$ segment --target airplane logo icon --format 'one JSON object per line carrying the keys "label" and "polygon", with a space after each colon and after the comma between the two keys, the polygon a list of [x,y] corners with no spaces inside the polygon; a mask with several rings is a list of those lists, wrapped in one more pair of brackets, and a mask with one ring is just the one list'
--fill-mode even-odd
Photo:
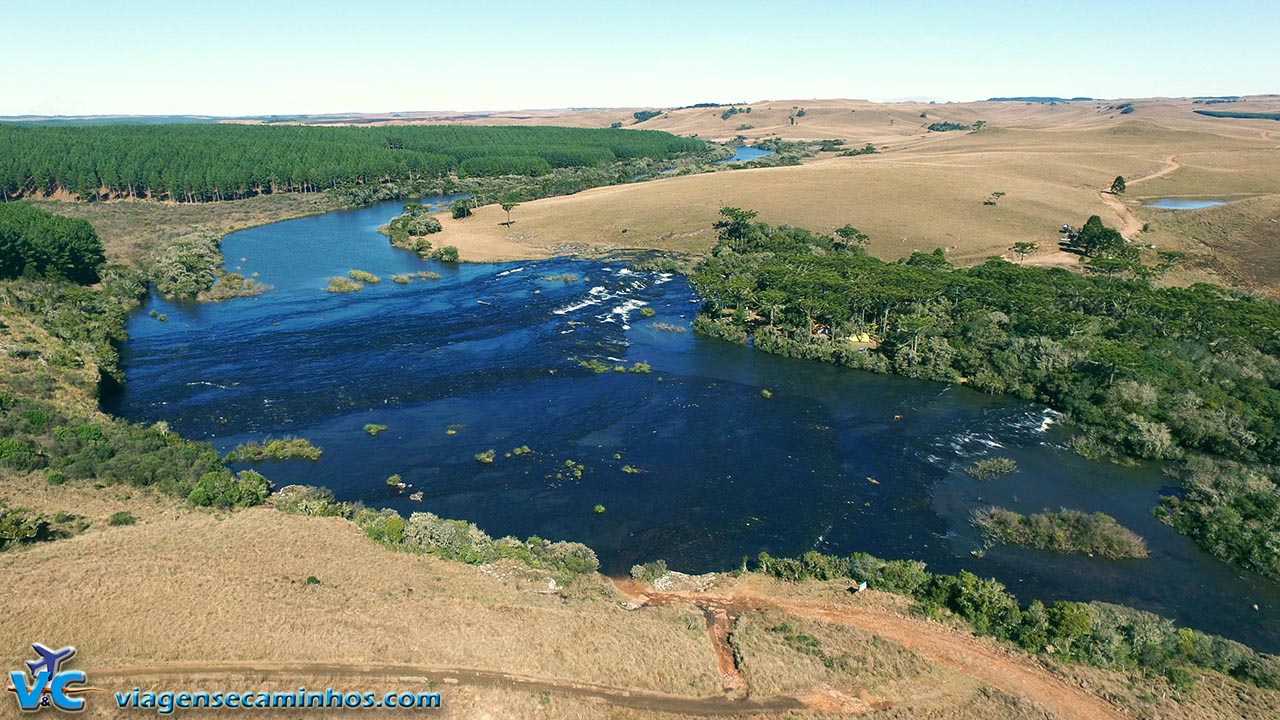
{"label": "airplane logo icon", "polygon": [[25,663],[29,669],[32,677],[38,677],[42,671],[47,671],[50,677],[57,675],[61,670],[61,665],[75,655],[76,650],[73,646],[68,646],[55,651],[40,643],[33,643],[32,648],[39,654],[40,658]]}

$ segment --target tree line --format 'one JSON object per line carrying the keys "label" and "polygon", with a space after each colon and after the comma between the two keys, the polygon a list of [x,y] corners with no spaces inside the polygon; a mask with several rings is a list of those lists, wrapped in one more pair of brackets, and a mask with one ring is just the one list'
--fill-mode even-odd
{"label": "tree line", "polygon": [[586,168],[628,159],[663,159],[705,148],[703,141],[658,131],[548,127],[428,126],[354,127],[267,126],[216,124],[33,126],[0,123],[0,188],[4,199],[65,191],[85,200],[148,197],[185,202],[220,201],[273,192],[313,192],[342,185],[411,180],[456,174],[463,178],[514,175],[542,176],[557,168]]}

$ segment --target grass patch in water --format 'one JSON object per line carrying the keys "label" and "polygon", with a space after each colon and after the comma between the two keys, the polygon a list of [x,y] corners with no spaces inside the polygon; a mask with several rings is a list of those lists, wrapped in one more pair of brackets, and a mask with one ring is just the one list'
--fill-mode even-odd
{"label": "grass patch in water", "polygon": [[387,430],[389,426],[373,423],[369,423],[364,425],[363,429],[365,433],[371,436],[375,436]]}
{"label": "grass patch in water", "polygon": [[544,277],[544,280],[549,281],[559,281],[567,284],[577,282],[580,278],[576,275],[565,273],[566,274],[548,276]]}
{"label": "grass patch in water", "polygon": [[441,276],[440,274],[433,271],[420,271],[414,274],[416,278],[423,279],[438,280]]}
{"label": "grass patch in water", "polygon": [[669,323],[657,322],[651,324],[651,327],[661,332],[678,333],[683,333],[687,332],[687,328],[682,326],[675,325]]}
{"label": "grass patch in water", "polygon": [[375,284],[381,281],[380,277],[369,272],[357,269],[351,269],[348,273],[348,277],[353,280],[364,283]]}
{"label": "grass patch in water", "polygon": [[493,463],[496,455],[496,450],[490,449],[474,455],[475,460],[482,463],[489,464]]}
{"label": "grass patch in water", "polygon": [[638,361],[633,364],[629,370],[630,373],[646,374],[651,373],[652,369],[648,363]]}
{"label": "grass patch in water", "polygon": [[392,281],[396,283],[401,285],[408,284],[411,280],[413,276],[406,274],[397,274],[392,276]]}
{"label": "grass patch in water", "polygon": [[987,481],[1017,472],[1017,465],[1015,461],[1009,458],[1000,457],[981,460],[965,470],[972,476],[979,480]]}
{"label": "grass patch in water", "polygon": [[651,307],[642,307],[640,310],[640,314],[644,317],[649,318],[656,316],[656,310]]}
{"label": "grass patch in water", "polygon": [[329,283],[325,291],[332,293],[348,293],[357,292],[363,289],[364,284],[348,278],[336,277],[331,277]]}
{"label": "grass patch in water", "polygon": [[282,438],[267,438],[261,443],[256,441],[240,444],[224,458],[225,462],[245,461],[256,462],[267,460],[303,459],[315,461],[320,458],[323,451],[304,438],[287,436]]}
{"label": "grass patch in water", "polygon": [[1003,508],[991,506],[975,510],[971,516],[972,523],[981,530],[988,544],[998,543],[1066,553],[1082,553],[1114,559],[1149,557],[1145,541],[1132,531],[1122,526],[1112,517],[1100,512],[1088,514],[1078,510],[1066,509],[1038,514],[1025,515]]}

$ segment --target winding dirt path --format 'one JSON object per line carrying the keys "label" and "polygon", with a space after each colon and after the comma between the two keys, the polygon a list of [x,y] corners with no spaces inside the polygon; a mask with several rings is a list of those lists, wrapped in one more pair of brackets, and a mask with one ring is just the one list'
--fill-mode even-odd
{"label": "winding dirt path", "polygon": [[[1099,196],[1103,203],[1112,209],[1121,219],[1121,226],[1119,230],[1126,239],[1131,239],[1142,230],[1143,222],[1136,217],[1128,206],[1116,195],[1107,190],[1100,190]],[[1125,186],[1130,187],[1169,174],[1180,168],[1181,164],[1177,162],[1174,155],[1168,155],[1161,161],[1166,164],[1161,170],[1127,181]]]}
{"label": "winding dirt path", "polygon": [[689,603],[701,607],[714,607],[733,613],[771,609],[802,618],[855,627],[910,650],[930,661],[1008,693],[1033,701],[1062,719],[1095,720],[1122,720],[1125,716],[1104,700],[1064,681],[1026,659],[1005,651],[989,642],[927,621],[904,617],[876,608],[855,604],[839,604],[804,601],[776,601],[754,595],[717,595],[706,593],[666,593],[642,589],[632,583],[619,583],[621,592],[644,598],[650,604]]}
{"label": "winding dirt path", "polygon": [[784,696],[754,699],[721,697],[685,697],[655,692],[519,674],[468,668],[447,668],[417,665],[377,664],[344,664],[301,662],[270,663],[258,662],[171,663],[158,666],[91,668],[85,671],[90,678],[167,679],[193,680],[236,675],[252,675],[256,680],[328,678],[353,681],[353,685],[361,680],[432,681],[436,687],[455,685],[518,690],[534,693],[549,692],[602,701],[611,705],[646,711],[695,716],[710,716],[779,713],[804,709],[814,704],[813,700]]}

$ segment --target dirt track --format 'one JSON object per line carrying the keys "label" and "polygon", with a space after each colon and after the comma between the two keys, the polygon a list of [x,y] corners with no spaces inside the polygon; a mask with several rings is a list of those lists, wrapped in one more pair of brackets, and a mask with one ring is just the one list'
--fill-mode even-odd
{"label": "dirt track", "polygon": [[696,716],[744,715],[769,712],[777,713],[806,708],[806,702],[798,698],[784,696],[758,699],[731,699],[727,697],[683,697],[653,692],[517,674],[466,668],[446,668],[415,665],[302,663],[218,662],[214,663],[174,663],[157,666],[94,668],[87,670],[87,675],[95,680],[102,678],[200,679],[239,675],[251,675],[257,680],[267,679],[314,678],[373,679],[407,681],[432,681],[435,687],[456,685],[519,690],[533,693],[550,692],[603,701],[611,705],[647,711]]}
{"label": "dirt track", "polygon": [[1124,716],[1110,704],[1080,688],[1068,684],[1026,659],[1004,651],[990,642],[926,621],[904,617],[875,608],[858,605],[854,599],[848,605],[799,601],[776,601],[753,595],[718,595],[706,593],[664,593],[643,589],[633,583],[621,583],[620,590],[655,604],[684,602],[731,613],[772,609],[795,616],[818,621],[855,627],[910,650],[931,661],[1008,693],[1033,701],[1059,717],[1086,720],[1118,720]]}
{"label": "dirt track", "polygon": [[[1122,222],[1120,232],[1127,239],[1132,239],[1142,230],[1143,222],[1136,217],[1131,210],[1119,197],[1112,193],[1104,190],[1099,192],[1099,198],[1120,216]],[[1144,176],[1127,181],[1126,186],[1130,187],[1168,174],[1173,172],[1181,167],[1172,154],[1164,158],[1165,167],[1157,171]]]}
{"label": "dirt track", "polygon": [[738,670],[727,641],[733,618],[743,613],[770,609],[801,618],[858,628],[907,649],[947,669],[1035,703],[1064,720],[1121,720],[1125,716],[1100,698],[1067,683],[1025,658],[1004,650],[991,642],[924,620],[905,617],[857,602],[837,603],[793,600],[779,601],[752,594],[658,592],[629,581],[617,583],[622,592],[649,605],[690,604],[702,609],[708,619],[708,631],[717,650],[716,662],[724,682],[724,697],[689,697],[552,678],[479,669],[402,664],[358,664],[295,662],[272,663],[252,662],[178,663],[155,666],[92,668],[87,671],[92,678],[201,679],[249,674],[256,679],[331,678],[431,681],[434,687],[457,685],[539,692],[552,692],[638,710],[693,716],[716,716],[779,713],[797,710],[854,714],[889,707],[867,696],[864,689],[845,688],[850,694],[822,687],[800,696],[749,697],[748,679]]}

